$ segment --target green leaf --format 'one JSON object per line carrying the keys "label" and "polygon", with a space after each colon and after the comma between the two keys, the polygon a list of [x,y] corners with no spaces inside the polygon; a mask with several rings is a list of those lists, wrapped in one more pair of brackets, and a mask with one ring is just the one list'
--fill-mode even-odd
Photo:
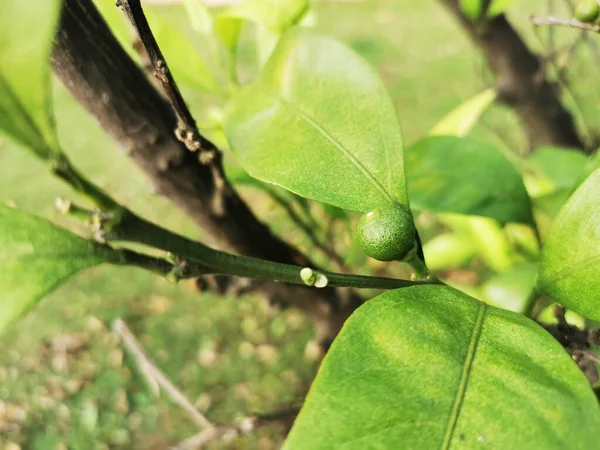
{"label": "green leaf", "polygon": [[359,57],[349,49],[335,40],[317,35],[306,29],[297,28],[288,32],[283,36],[258,81],[245,90],[234,100],[225,124],[225,130],[232,149],[242,166],[253,176],[264,181],[279,185],[300,195],[349,210],[364,212],[396,202],[408,206],[408,201],[405,184],[402,140],[393,105],[383,84],[374,71]]}
{"label": "green leaf", "polygon": [[58,285],[72,275],[80,271],[105,262],[115,262],[118,257],[117,253],[75,235],[63,229],[58,228],[46,221],[0,204],[0,332],[21,316]]}
{"label": "green leaf", "polygon": [[595,320],[600,320],[600,302],[597,297],[600,290],[600,170],[595,170],[576,191],[563,207],[552,226],[542,253],[541,269],[538,284],[538,289],[566,307]]}
{"label": "green leaf", "polygon": [[51,107],[50,64],[49,60],[53,37],[57,23],[61,2],[57,0],[36,0],[29,2],[18,0],[7,0],[3,2],[0,17],[0,130],[4,130],[7,134],[35,152],[40,157],[47,158],[59,151]]}
{"label": "green leaf", "polygon": [[600,411],[595,397],[585,377],[559,343],[536,323],[520,315],[485,305],[449,287],[435,286],[419,286],[390,291],[361,306],[346,323],[323,361],[303,407],[284,446],[287,450],[352,449],[378,448],[385,449],[565,449],[594,449],[600,439]]}
{"label": "green leaf", "polygon": [[505,223],[512,222],[533,223],[530,200],[520,174],[501,152],[491,145],[468,138],[459,138],[451,136],[438,136],[422,139],[405,150],[407,173],[407,180],[412,208],[437,212],[448,212],[489,217]]}
{"label": "green leaf", "polygon": [[556,190],[565,189],[573,189],[580,180],[588,162],[588,158],[583,152],[573,149],[565,149],[557,147],[546,146],[537,149],[530,157],[529,160],[538,171],[543,176],[553,185]]}
{"label": "green leaf", "polygon": [[451,135],[459,137],[465,137],[479,120],[483,114],[495,100],[497,95],[495,89],[487,89],[469,99],[450,112],[431,129],[430,135]]}

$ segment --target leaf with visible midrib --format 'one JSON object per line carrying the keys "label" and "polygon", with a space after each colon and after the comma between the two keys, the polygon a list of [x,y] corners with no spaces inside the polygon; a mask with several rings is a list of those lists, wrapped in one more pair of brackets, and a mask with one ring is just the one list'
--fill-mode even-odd
{"label": "leaf with visible midrib", "polygon": [[53,289],[70,276],[80,271],[105,262],[114,262],[118,260],[118,254],[107,248],[102,247],[62,229],[56,227],[46,221],[0,204],[0,333],[9,324],[18,318]]}
{"label": "leaf with visible midrib", "polygon": [[543,249],[541,267],[538,282],[538,289],[569,309],[595,320],[600,320],[600,303],[598,296],[600,289],[600,168],[590,175],[565,204],[553,224]]}
{"label": "leaf with visible midrib", "polygon": [[234,101],[226,122],[225,129],[232,149],[242,166],[253,176],[263,181],[279,185],[304,197],[311,198],[345,209],[363,212],[395,202],[408,206],[405,182],[401,135],[393,106],[382,82],[370,67],[352,51],[335,40],[317,35],[306,29],[297,28],[284,34],[258,81],[241,93]]}
{"label": "leaf with visible midrib", "polygon": [[402,449],[480,449],[593,449],[600,440],[600,411],[595,397],[585,377],[559,343],[537,324],[521,315],[489,306],[449,287],[435,286],[420,286],[391,291],[368,302],[357,310],[346,323],[323,361],[303,407],[284,445],[286,450],[353,449],[379,448]]}

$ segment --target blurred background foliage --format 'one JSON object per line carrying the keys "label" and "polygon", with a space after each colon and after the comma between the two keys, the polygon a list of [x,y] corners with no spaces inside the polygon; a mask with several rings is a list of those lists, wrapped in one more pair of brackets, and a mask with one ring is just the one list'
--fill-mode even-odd
{"label": "blurred background foliage", "polygon": [[[190,281],[176,286],[135,268],[100,267],[73,279],[44,300],[41,306],[0,338],[0,449],[45,449],[165,448],[197,432],[193,423],[167,397],[154,397],[124,353],[109,325],[117,316],[125,319],[153,360],[201,410],[217,423],[228,423],[252,413],[265,413],[300,405],[321,358],[309,321],[295,310],[280,310],[258,297],[235,298],[202,292]],[[494,83],[483,59],[445,9],[434,0],[315,0],[307,20],[318,30],[343,41],[369,61],[381,75],[394,102],[407,145],[428,133],[448,112]],[[526,255],[537,250],[517,247],[522,228],[473,221],[466,225],[452,216],[420,214],[417,223],[429,246],[429,251],[439,256],[430,263],[451,283],[473,295],[504,307],[517,310],[530,290],[535,271]],[[59,84],[55,83],[55,107],[61,144],[76,166],[135,212],[191,237],[201,239],[200,233],[184,214],[153,193],[149,182]],[[0,200],[66,225],[65,219],[53,210],[56,196],[72,196],[69,188],[51,176],[41,162],[6,139],[0,137]],[[570,51],[564,103],[574,113],[580,133],[592,142],[600,123],[597,107],[600,96],[588,72],[600,63],[594,46],[583,41]],[[365,259],[353,245],[350,230],[356,217],[310,202],[307,217],[323,225],[317,239],[330,243],[354,272],[400,275],[406,270]],[[261,190],[231,163],[230,171],[253,210],[278,233],[327,267],[336,267],[295,224],[277,199]],[[494,103],[469,135],[494,144],[510,153],[523,154],[527,149],[526,139],[512,111]],[[178,46],[183,61],[187,52],[204,49],[180,2],[147,2],[156,21],[188,38],[190,46]],[[546,2],[523,0],[511,6],[507,15],[533,50],[546,54],[549,29],[534,29],[529,22],[529,13],[546,14]],[[210,129],[210,114],[217,114],[218,96],[206,95],[203,88],[215,80],[191,77],[182,83],[184,95],[201,123]],[[277,449],[284,438],[284,429],[273,425],[227,444],[232,448]],[[256,56],[250,31],[244,34],[239,52],[241,77],[252,78]],[[578,32],[560,29],[553,34],[555,48],[570,47]],[[528,189],[558,193],[560,186],[546,187],[539,177]],[[539,155],[540,171],[554,166]],[[485,238],[472,230],[483,226]],[[455,255],[449,262],[438,255]],[[558,183],[551,173],[547,183]]]}

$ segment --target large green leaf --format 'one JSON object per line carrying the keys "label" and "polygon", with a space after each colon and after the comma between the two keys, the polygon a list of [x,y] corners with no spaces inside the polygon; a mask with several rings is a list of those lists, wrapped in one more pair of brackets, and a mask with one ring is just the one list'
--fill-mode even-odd
{"label": "large green leaf", "polygon": [[477,94],[454,109],[435,125],[430,131],[430,135],[451,135],[459,137],[463,137],[467,135],[484,113],[494,101],[497,95],[495,90],[491,88]]}
{"label": "large green leaf", "polygon": [[503,154],[492,145],[468,138],[459,138],[451,136],[436,136],[422,139],[405,150],[408,187],[413,208],[438,212],[448,212],[489,217],[502,222],[512,222],[533,223],[530,200],[519,173]]}
{"label": "large green leaf", "polygon": [[449,287],[435,286],[420,286],[391,291],[366,303],[347,321],[324,360],[303,407],[284,446],[288,450],[311,449],[481,449],[592,449],[600,442],[600,409],[587,380],[561,346],[537,324],[523,316],[481,303]]}
{"label": "large green leaf", "polygon": [[568,308],[595,320],[600,320],[600,300],[598,296],[600,289],[600,169],[592,173],[584,183],[580,186],[561,210],[551,229],[542,253],[542,262],[538,285],[539,290]]}
{"label": "large green leaf", "polygon": [[359,212],[366,212],[376,207],[396,202],[408,205],[405,183],[401,136],[394,109],[384,86],[374,71],[359,57],[349,49],[335,40],[317,35],[305,29],[298,28],[287,32],[282,38],[258,81],[245,90],[235,99],[226,121],[225,130],[232,149],[243,167],[254,177],[286,188],[302,196]]}
{"label": "large green leaf", "polygon": [[51,111],[49,59],[53,36],[57,22],[61,2],[57,0],[37,0],[25,2],[20,0],[6,0],[2,2],[0,17],[0,129],[44,158],[59,150]]}
{"label": "large green leaf", "polygon": [[80,271],[105,262],[115,262],[118,254],[106,248],[102,247],[62,229],[56,227],[46,221],[0,204],[0,332],[9,324],[18,318],[54,288],[70,276]]}

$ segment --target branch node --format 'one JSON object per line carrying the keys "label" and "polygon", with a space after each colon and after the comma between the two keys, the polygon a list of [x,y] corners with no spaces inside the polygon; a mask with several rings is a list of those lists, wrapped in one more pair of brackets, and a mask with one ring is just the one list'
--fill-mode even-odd
{"label": "branch node", "polygon": [[[184,99],[153,34],[145,16],[140,0],[117,0],[117,4],[126,14],[134,28],[152,66],[154,77],[159,80],[172,107],[177,117],[178,124],[175,133],[177,139],[185,144],[188,149],[193,152],[201,150],[203,141],[193,117]],[[200,161],[206,164],[211,163],[215,156],[203,156]],[[216,152],[216,149],[210,149],[209,154]]]}

